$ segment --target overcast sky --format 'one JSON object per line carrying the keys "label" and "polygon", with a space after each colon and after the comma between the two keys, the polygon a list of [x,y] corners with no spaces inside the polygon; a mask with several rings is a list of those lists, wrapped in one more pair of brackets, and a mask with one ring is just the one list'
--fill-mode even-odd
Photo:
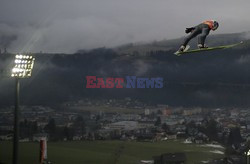
{"label": "overcast sky", "polygon": [[71,53],[81,49],[87,49],[101,47],[105,46],[110,47],[132,42],[146,42],[155,40],[170,39],[185,36],[184,31],[185,27],[196,25],[207,19],[216,19],[220,24],[220,28],[212,34],[223,33],[229,33],[249,31],[250,27],[249,14],[250,0],[149,0],[0,0],[0,37],[5,38],[9,36],[17,36],[12,38],[12,42],[5,41],[5,44],[9,44],[8,50],[12,52],[19,52],[26,51],[37,52],[41,51],[46,52],[60,52]]}

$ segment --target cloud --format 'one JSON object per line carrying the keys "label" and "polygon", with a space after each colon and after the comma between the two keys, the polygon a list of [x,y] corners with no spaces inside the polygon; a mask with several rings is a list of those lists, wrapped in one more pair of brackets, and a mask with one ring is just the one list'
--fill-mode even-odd
{"label": "cloud", "polygon": [[250,64],[250,55],[241,55],[243,56],[239,56],[241,57],[237,59],[236,62],[239,64]]}
{"label": "cloud", "polygon": [[135,74],[137,76],[141,76],[147,73],[152,67],[150,64],[148,64],[141,60],[136,60],[134,63],[135,69],[136,67]]}
{"label": "cloud", "polygon": [[17,40],[17,35],[15,31],[7,25],[5,24],[0,24],[0,48],[9,48],[9,47],[12,43],[13,42],[16,40]]}
{"label": "cloud", "polygon": [[246,32],[245,31],[242,35],[242,39],[245,40],[249,40],[250,38],[250,31]]}
{"label": "cloud", "polygon": [[70,1],[66,0],[48,0],[38,1],[28,0],[16,1],[2,0],[0,8],[0,31],[8,31],[18,38],[11,43],[10,51],[27,51],[62,52],[71,53],[81,49],[87,49],[105,46],[110,47],[132,42],[149,41],[165,39],[171,39],[185,35],[183,32],[186,27],[196,25],[206,19],[215,19],[219,21],[221,26],[215,33],[229,33],[247,31],[250,27],[250,23],[247,18],[250,13],[248,8],[250,1],[238,0],[240,1],[229,0],[225,0],[210,2],[194,0],[185,1],[167,0],[107,0],[74,0]]}

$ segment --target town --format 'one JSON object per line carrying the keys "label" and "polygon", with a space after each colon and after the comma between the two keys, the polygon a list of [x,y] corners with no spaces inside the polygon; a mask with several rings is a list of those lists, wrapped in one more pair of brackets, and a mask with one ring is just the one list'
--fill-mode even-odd
{"label": "town", "polygon": [[[56,141],[107,140],[137,141],[150,142],[154,142],[170,140],[183,140],[187,143],[204,144],[212,144],[214,143],[222,145],[226,148],[224,153],[231,155],[239,155],[235,160],[239,160],[248,149],[248,142],[250,139],[249,130],[250,132],[250,112],[248,109],[228,108],[218,108],[212,109],[197,107],[190,108],[178,107],[172,107],[161,104],[155,105],[143,103],[139,101],[135,101],[128,97],[128,98],[120,100],[114,99],[96,100],[84,99],[72,102],[68,102],[58,106],[53,107],[43,106],[21,106],[20,111],[20,142],[29,142],[38,141],[42,137],[47,137],[49,141]],[[13,136],[13,107],[0,108],[0,140],[12,140]]]}

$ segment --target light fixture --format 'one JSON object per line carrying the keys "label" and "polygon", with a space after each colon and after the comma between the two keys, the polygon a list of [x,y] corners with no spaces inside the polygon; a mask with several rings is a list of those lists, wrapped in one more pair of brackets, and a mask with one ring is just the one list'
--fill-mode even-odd
{"label": "light fixture", "polygon": [[17,54],[15,57],[15,66],[13,67],[11,77],[23,78],[30,77],[32,72],[33,67],[35,58],[33,56],[29,55],[27,55]]}

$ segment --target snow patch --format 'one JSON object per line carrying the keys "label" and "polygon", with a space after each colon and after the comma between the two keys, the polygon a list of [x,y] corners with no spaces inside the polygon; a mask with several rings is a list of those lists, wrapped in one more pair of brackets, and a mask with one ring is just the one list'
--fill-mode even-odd
{"label": "snow patch", "polygon": [[212,150],[214,151],[209,151],[209,152],[217,154],[224,154],[224,152],[217,150]]}
{"label": "snow patch", "polygon": [[206,145],[201,145],[201,147],[209,147],[216,148],[225,149],[223,146],[214,144],[204,144]]}

